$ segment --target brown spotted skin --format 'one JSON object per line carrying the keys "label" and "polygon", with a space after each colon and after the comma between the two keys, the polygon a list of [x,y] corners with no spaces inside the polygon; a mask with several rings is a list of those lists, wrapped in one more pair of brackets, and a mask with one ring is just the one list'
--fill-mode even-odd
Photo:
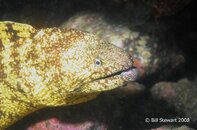
{"label": "brown spotted skin", "polygon": [[69,29],[50,28],[37,30],[30,25],[6,21],[8,22],[0,22],[0,130],[3,130],[28,114],[44,107],[52,107],[68,105],[84,102],[96,97],[96,95],[103,91],[111,90],[126,83],[126,82],[130,80],[119,75],[109,76],[110,74],[124,70],[132,67],[132,62],[129,55],[122,50],[114,46],[99,39],[95,36],[91,34],[75,30]]}

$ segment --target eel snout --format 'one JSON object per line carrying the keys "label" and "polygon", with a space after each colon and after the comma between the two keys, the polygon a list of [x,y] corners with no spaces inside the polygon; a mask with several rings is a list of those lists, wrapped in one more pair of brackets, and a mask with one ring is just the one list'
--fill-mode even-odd
{"label": "eel snout", "polygon": [[130,68],[121,72],[120,76],[121,74],[121,76],[129,81],[135,81],[138,77],[139,76],[139,72],[137,68],[133,67]]}

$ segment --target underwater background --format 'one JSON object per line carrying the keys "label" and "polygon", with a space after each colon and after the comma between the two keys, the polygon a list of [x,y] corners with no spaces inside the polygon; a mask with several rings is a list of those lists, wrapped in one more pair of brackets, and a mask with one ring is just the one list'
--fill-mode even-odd
{"label": "underwater background", "polygon": [[[97,98],[86,103],[71,106],[55,108],[45,109],[35,112],[21,120],[9,128],[9,130],[145,130],[149,129],[156,130],[193,130],[197,129],[197,32],[197,17],[196,13],[197,3],[195,0],[110,0],[64,0],[10,0],[0,0],[0,21],[12,21],[29,24],[38,29],[50,27],[55,27],[76,28],[81,30],[90,32],[97,35],[101,38],[125,50],[134,55],[134,63],[139,70],[138,78],[135,83],[130,83],[125,86],[112,91],[100,94]],[[164,121],[161,119],[167,119]]]}

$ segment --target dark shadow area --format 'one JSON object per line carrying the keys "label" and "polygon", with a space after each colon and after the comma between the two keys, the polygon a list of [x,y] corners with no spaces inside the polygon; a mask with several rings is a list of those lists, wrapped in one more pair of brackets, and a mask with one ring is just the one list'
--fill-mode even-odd
{"label": "dark shadow area", "polygon": [[[39,29],[40,28],[59,26],[71,16],[81,11],[100,12],[104,13],[107,17],[113,21],[113,17],[117,14],[120,14],[125,17],[122,19],[130,21],[134,25],[135,25],[133,29],[144,34],[148,34],[159,39],[162,45],[170,51],[176,51],[177,47],[185,57],[185,63],[177,68],[174,69],[171,65],[159,68],[158,71],[150,75],[143,79],[140,79],[139,82],[146,85],[147,89],[142,94],[131,96],[123,96],[113,92],[102,93],[97,99],[85,103],[72,106],[53,108],[48,108],[32,113],[9,128],[7,130],[25,130],[31,125],[37,122],[55,117],[63,122],[76,123],[87,121],[92,121],[104,123],[109,130],[141,130],[155,128],[164,125],[172,125],[168,123],[160,124],[162,123],[145,123],[145,119],[151,117],[155,118],[159,117],[174,118],[178,115],[172,106],[170,106],[164,101],[158,101],[153,99],[149,89],[156,83],[160,81],[175,81],[186,77],[192,80],[196,78],[197,70],[197,14],[196,16],[197,8],[197,1],[194,0],[184,8],[175,14],[170,16],[163,16],[155,18],[152,13],[152,10],[145,4],[139,4],[140,2],[135,1],[139,5],[134,8],[135,12],[129,12],[125,9],[128,5],[124,2],[115,2],[111,0],[85,0],[87,1],[79,0],[49,0],[45,1],[41,0],[0,0],[0,21],[13,21],[27,23],[32,25]],[[197,122],[191,122],[187,124],[183,123],[171,124],[177,126],[186,125],[197,129]],[[171,61],[173,64],[173,57]]]}

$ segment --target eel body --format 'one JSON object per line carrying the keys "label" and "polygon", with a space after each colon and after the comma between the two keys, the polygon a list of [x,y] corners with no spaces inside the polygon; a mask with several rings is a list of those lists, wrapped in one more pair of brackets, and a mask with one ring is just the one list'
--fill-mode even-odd
{"label": "eel body", "polygon": [[132,65],[133,65],[131,57],[123,50],[101,40],[95,36],[89,33],[71,29],[49,28],[37,30],[30,25],[6,21],[4,22],[0,22],[0,130],[5,129],[17,121],[30,113],[42,108],[70,105],[84,102],[96,97],[100,92],[110,90],[123,85],[127,82],[133,80],[132,76]]}

